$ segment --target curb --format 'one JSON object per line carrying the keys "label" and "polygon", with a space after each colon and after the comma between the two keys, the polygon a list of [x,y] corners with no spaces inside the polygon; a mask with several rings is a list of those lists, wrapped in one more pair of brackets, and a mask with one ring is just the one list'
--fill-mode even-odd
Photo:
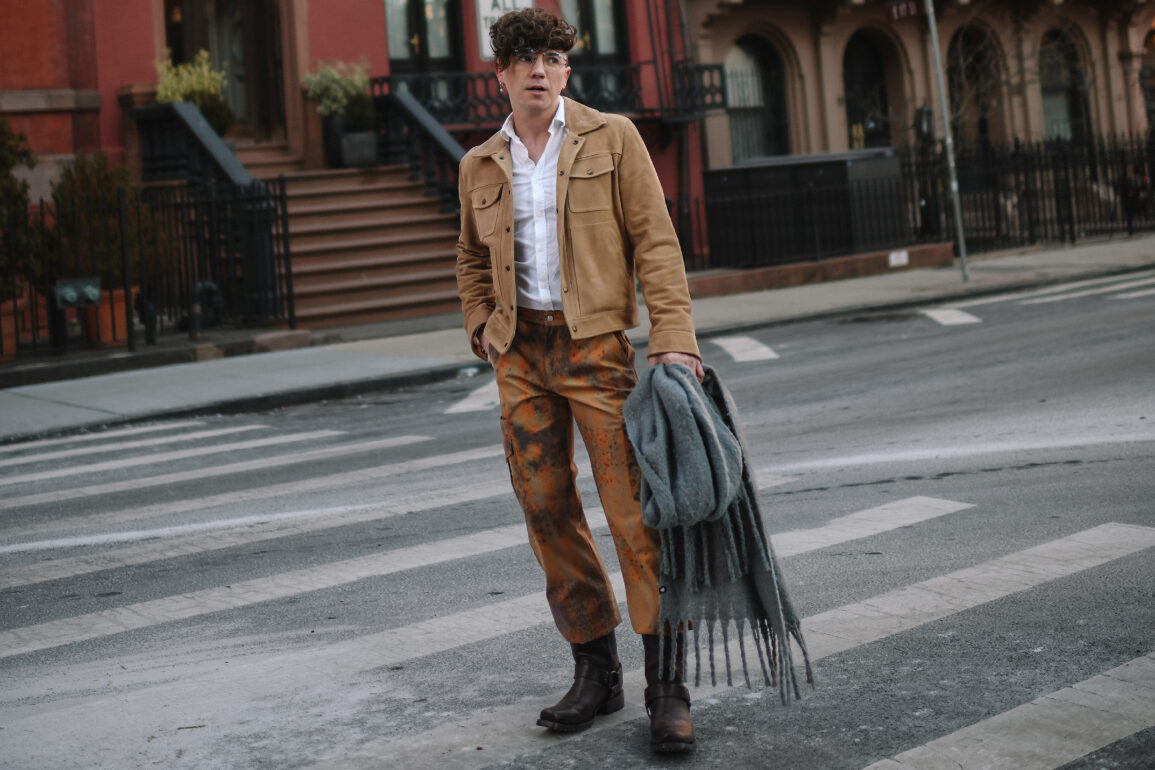
{"label": "curb", "polygon": [[[0,445],[48,437],[65,436],[98,428],[132,424],[160,419],[261,411],[449,380],[483,364],[442,365],[364,379],[312,386],[260,395],[235,398],[189,406],[86,422],[72,426],[0,437]],[[848,306],[828,311],[714,327],[696,332],[699,339],[842,317],[862,313],[884,313],[988,296],[994,296],[1095,278],[1125,275],[1155,268],[1155,261],[1147,264],[1089,272],[1073,277],[1030,280],[978,289],[965,289],[937,296],[872,304]],[[636,351],[648,348],[648,338],[634,344]],[[233,343],[237,347],[253,347],[247,343]],[[189,363],[188,357],[172,363]]]}

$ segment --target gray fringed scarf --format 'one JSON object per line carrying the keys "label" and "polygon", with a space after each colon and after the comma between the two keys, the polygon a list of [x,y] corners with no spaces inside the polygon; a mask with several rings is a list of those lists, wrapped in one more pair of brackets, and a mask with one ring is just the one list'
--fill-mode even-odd
{"label": "gray fringed scarf", "polygon": [[695,684],[701,683],[699,631],[705,629],[709,651],[711,682],[716,683],[713,646],[715,626],[721,627],[728,685],[733,686],[728,641],[730,622],[736,625],[746,685],[751,687],[744,640],[748,629],[754,641],[766,685],[775,687],[781,674],[780,692],[783,704],[800,695],[789,642],[792,636],[802,652],[807,682],[814,680],[799,621],[780,578],[780,570],[764,530],[755,485],[732,397],[709,366],[702,384],[687,366],[660,363],[646,371],[624,405],[626,428],[642,472],[641,495],[643,521],[661,533],[660,618],[662,629],[693,629],[695,653]]}

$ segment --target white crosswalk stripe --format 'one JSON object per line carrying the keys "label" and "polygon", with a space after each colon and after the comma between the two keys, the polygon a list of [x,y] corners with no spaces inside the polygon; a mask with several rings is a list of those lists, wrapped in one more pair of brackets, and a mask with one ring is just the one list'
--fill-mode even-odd
{"label": "white crosswalk stripe", "polygon": [[499,398],[496,380],[491,381],[475,389],[470,395],[444,410],[444,414],[459,414],[471,412],[492,410],[499,406]]}
{"label": "white crosswalk stripe", "polygon": [[202,421],[182,421],[140,426],[112,430],[101,432],[22,442],[5,446],[0,446],[0,454],[12,452],[27,452],[28,450],[81,442],[106,441],[111,438],[120,438],[128,436],[137,436],[142,434],[170,430],[175,430],[203,425]]}
{"label": "white crosswalk stripe", "polygon": [[981,323],[982,319],[964,311],[954,308],[936,308],[932,309],[924,309],[919,312],[938,323],[945,326],[963,325]]}
{"label": "white crosswalk stripe", "polygon": [[1114,292],[1122,290],[1148,286],[1155,284],[1155,277],[1145,279],[1128,281],[1111,285],[1043,297],[1038,297],[1022,300],[1022,304],[1028,305],[1048,303]]}
{"label": "white crosswalk stripe", "polygon": [[262,425],[246,425],[235,427],[178,434],[171,436],[126,442],[105,444],[98,446],[84,446],[0,460],[0,468],[99,453],[103,454],[128,449],[138,449],[173,443],[203,440],[266,428]]}
{"label": "white crosswalk stripe", "polygon": [[1151,296],[1155,296],[1155,288],[1145,290],[1123,293],[1110,298],[1112,299],[1119,300],[1125,300],[1141,298]]}
{"label": "white crosswalk stripe", "polygon": [[750,337],[741,336],[712,337],[710,341],[722,348],[737,362],[750,362],[779,359],[779,355],[771,348]]}
{"label": "white crosswalk stripe", "polygon": [[[871,765],[864,770],[936,770],[946,766],[968,770],[984,768],[1014,768],[1018,770],[1047,770],[1078,759],[1113,742],[1155,725],[1155,651],[1107,672],[965,728],[889,759]],[[1036,741],[1023,740],[1026,735],[1043,735],[1041,747]]]}
{"label": "white crosswalk stripe", "polygon": [[[253,709],[295,709],[334,688],[355,703],[396,685],[388,669],[415,666],[440,654],[553,629],[545,593],[523,582],[519,592],[438,609],[437,592],[449,589],[429,579],[429,610],[392,625],[370,626],[353,617],[316,644],[294,632],[281,646],[252,648],[231,628],[241,612],[270,614],[300,602],[391,590],[395,580],[425,584],[428,574],[455,573],[459,585],[472,579],[476,565],[532,558],[498,443],[437,454],[433,436],[399,436],[359,442],[333,430],[274,435],[293,444],[297,435],[323,438],[333,446],[228,464],[0,499],[15,516],[0,518],[0,586],[14,604],[39,587],[61,595],[48,581],[87,581],[90,573],[134,575],[180,557],[212,565],[225,550],[353,528],[353,536],[410,515],[409,542],[374,552],[372,539],[337,560],[286,562],[249,574],[205,572],[170,595],[146,593],[120,605],[86,604],[83,612],[23,616],[25,625],[0,625],[0,665],[7,673],[0,697],[6,760],[16,766],[63,766],[62,757],[95,757],[92,767],[168,764],[179,753],[188,766],[236,766],[236,755],[212,754],[221,741],[251,742],[245,715]],[[1113,522],[1057,536],[935,575],[935,570],[833,603],[802,621],[812,661],[850,652],[1026,592],[1034,591],[1155,548],[1155,527]],[[951,766],[1051,769],[1155,724],[1155,652],[1145,653],[1081,681],[979,721],[919,745],[894,745],[870,770]],[[449,720],[348,734],[330,749],[294,759],[294,764],[330,768],[478,768],[519,759],[532,764],[541,752],[572,739],[560,735],[545,743],[529,717],[561,693],[541,693],[490,703],[470,695]],[[867,538],[895,538],[914,526],[954,533],[972,525],[977,509],[971,503],[919,495],[901,498],[770,535],[779,559],[815,559]],[[100,472],[223,453],[254,442],[233,440],[233,435],[267,426],[252,425],[178,433],[196,423],[171,423],[135,433],[108,431],[103,442],[26,444],[1,470],[39,462],[49,465],[91,454],[103,459],[82,466]],[[29,519],[23,507],[69,503],[190,480],[253,472],[249,486],[124,507]],[[866,467],[902,460],[986,455],[990,446],[961,446],[806,459],[757,472],[760,490],[783,486],[826,468]],[[643,671],[626,672],[627,707],[594,723],[592,735],[646,717],[638,696],[645,685]],[[399,447],[420,449],[386,464],[352,470],[317,466],[317,462]],[[1072,438],[1015,445],[1015,451],[1153,440],[1148,432]],[[367,484],[381,501],[325,507],[305,495]],[[435,537],[423,529],[452,508],[488,507],[488,524],[440,524]],[[737,696],[727,684],[694,687],[695,709],[710,709]],[[1062,738],[1026,749],[1020,737],[1046,723]],[[610,543],[601,510],[587,505],[587,517],[600,545]],[[211,446],[141,455],[134,452],[198,439]],[[759,343],[735,342],[727,349],[735,357],[757,354]],[[584,488],[592,489],[588,461],[580,453],[575,465]],[[349,716],[317,706],[317,718],[329,725]],[[41,481],[62,480],[73,475],[47,470]],[[457,674],[421,669],[433,681]],[[202,726],[213,740],[187,740]],[[621,574],[613,574],[614,591],[624,598]],[[214,644],[229,652],[227,662],[210,652]],[[0,476],[3,485],[34,475]],[[160,649],[154,639],[169,639],[173,649]],[[128,733],[150,739],[120,743]],[[275,730],[258,740],[276,741]]]}
{"label": "white crosswalk stripe", "polygon": [[952,302],[949,306],[953,308],[966,308],[1005,302],[1022,300],[1058,294],[1064,294],[1089,287],[1140,279],[1155,278],[1155,271],[1147,270],[1120,276],[1111,276],[1068,282],[1059,285],[1005,294],[999,294],[967,300]]}
{"label": "white crosswalk stripe", "polygon": [[[875,642],[931,622],[1155,546],[1155,528],[1107,525],[966,569],[803,619],[803,628],[812,661]],[[384,765],[419,770],[442,768],[462,769],[483,767],[492,761],[470,753],[468,748],[481,744],[506,759],[540,748],[539,740],[524,729],[525,714],[556,700],[560,694],[552,694],[539,705],[522,703],[426,733],[370,742],[336,763],[317,763],[314,768],[369,768]],[[594,729],[604,729],[644,715],[640,703],[596,724]],[[632,671],[624,677],[627,691],[638,692],[645,686],[641,670]],[[697,701],[732,688],[723,685],[694,688]],[[731,659],[739,657],[738,644],[731,643]],[[517,606],[518,613],[530,612],[530,607]],[[381,639],[381,649],[389,649]]]}
{"label": "white crosswalk stripe", "polygon": [[340,431],[323,430],[294,434],[290,434],[228,444],[223,444],[178,451],[167,452],[129,458],[120,458],[103,462],[80,465],[71,465],[61,468],[16,476],[0,478],[0,485],[8,485],[33,482],[72,476],[162,463],[216,454],[228,453],[334,437],[341,435]]}
{"label": "white crosswalk stripe", "polygon": [[267,470],[278,466],[306,464],[322,460],[385,449],[430,440],[424,436],[401,436],[379,440],[308,451],[209,468],[153,476],[120,482],[112,482],[8,498],[0,501],[0,510],[82,499],[86,497],[167,485],[187,481],[197,481],[216,476],[223,476]]}

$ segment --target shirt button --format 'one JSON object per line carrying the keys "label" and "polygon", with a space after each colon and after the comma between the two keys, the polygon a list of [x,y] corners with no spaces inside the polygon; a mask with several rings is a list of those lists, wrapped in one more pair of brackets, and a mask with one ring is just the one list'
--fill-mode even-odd
{"label": "shirt button", "polygon": [[593,169],[591,168],[589,169],[587,169],[587,175],[592,175],[593,173]]}

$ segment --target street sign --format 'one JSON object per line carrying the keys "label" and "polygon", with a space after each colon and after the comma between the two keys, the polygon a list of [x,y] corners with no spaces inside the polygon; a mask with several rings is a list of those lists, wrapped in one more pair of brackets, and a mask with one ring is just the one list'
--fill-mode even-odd
{"label": "street sign", "polygon": [[924,10],[917,0],[897,0],[887,4],[887,14],[890,21],[895,22],[918,17],[924,15]]}

